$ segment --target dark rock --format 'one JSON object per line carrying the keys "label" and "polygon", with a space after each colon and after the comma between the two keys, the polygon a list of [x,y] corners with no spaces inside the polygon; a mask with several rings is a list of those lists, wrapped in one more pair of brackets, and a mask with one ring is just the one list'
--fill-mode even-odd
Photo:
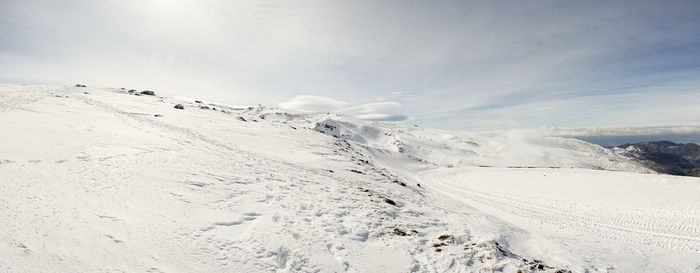
{"label": "dark rock", "polygon": [[443,241],[454,238],[450,235],[442,235],[438,237],[439,240]]}
{"label": "dark rock", "polygon": [[447,244],[444,242],[438,242],[440,243],[435,243],[434,242],[433,247],[439,247],[444,246]]}
{"label": "dark rock", "polygon": [[385,198],[384,201],[389,204],[395,206],[396,206],[396,202],[388,198]]}
{"label": "dark rock", "polygon": [[397,227],[398,228],[394,228],[394,230],[393,230],[396,235],[403,236],[407,236],[408,234],[404,231],[401,229]]}
{"label": "dark rock", "polygon": [[203,102],[199,100],[195,100],[196,103],[201,103]]}
{"label": "dark rock", "polygon": [[82,88],[86,87],[86,85],[78,84],[76,84],[75,87],[84,87]]}
{"label": "dark rock", "polygon": [[173,107],[175,108],[178,109],[182,109],[180,110],[184,109],[184,106],[182,104],[177,104]]}
{"label": "dark rock", "polygon": [[154,96],[156,95],[154,91],[149,90],[145,90],[145,91],[140,92],[140,94],[145,95]]}

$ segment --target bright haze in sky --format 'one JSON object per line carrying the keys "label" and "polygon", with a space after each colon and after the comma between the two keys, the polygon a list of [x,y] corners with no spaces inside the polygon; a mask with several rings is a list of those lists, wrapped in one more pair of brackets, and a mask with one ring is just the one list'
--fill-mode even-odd
{"label": "bright haze in sky", "polygon": [[304,111],[340,112],[372,120],[396,121],[437,127],[480,130],[550,126],[573,127],[600,126],[650,126],[700,123],[700,1],[687,1],[301,1],[149,0],[64,1],[0,0],[0,82],[117,87],[156,90],[159,94],[202,98],[235,105],[268,105]]}

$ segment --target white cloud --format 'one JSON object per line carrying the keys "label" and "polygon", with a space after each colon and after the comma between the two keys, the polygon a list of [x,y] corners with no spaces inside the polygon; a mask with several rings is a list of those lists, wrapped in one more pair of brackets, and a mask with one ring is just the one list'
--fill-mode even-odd
{"label": "white cloud", "polygon": [[402,105],[397,102],[387,101],[388,102],[383,102],[369,103],[353,106],[338,110],[338,112],[345,113],[371,113],[382,112],[380,113],[391,112],[397,110]]}
{"label": "white cloud", "polygon": [[637,127],[604,127],[582,128],[569,128],[547,127],[542,127],[543,130],[549,131],[552,135],[573,137],[584,136],[628,136],[651,135],[673,135],[696,134],[700,134],[700,125],[680,125],[678,126],[659,126]]}
{"label": "white cloud", "polygon": [[357,115],[356,117],[367,120],[380,121],[388,121],[386,122],[394,121],[398,122],[399,121],[403,121],[413,119],[410,117],[405,115],[397,114],[363,114],[361,115]]}
{"label": "white cloud", "polygon": [[280,103],[279,105],[281,108],[303,112],[334,112],[342,108],[347,105],[347,103],[328,98],[316,96],[308,95],[301,95],[303,96],[298,96],[286,102]]}
{"label": "white cloud", "polygon": [[329,98],[309,95],[302,95],[285,102],[279,103],[280,108],[304,112],[329,112],[345,114],[368,120],[383,121],[401,121],[411,119],[408,116],[396,113],[402,105],[397,102],[390,101],[370,103],[355,105],[350,105],[344,102]]}

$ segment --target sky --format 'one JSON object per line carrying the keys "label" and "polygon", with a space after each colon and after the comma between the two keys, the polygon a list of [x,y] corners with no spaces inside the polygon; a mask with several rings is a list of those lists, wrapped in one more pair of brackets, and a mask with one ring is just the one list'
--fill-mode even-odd
{"label": "sky", "polygon": [[100,1],[0,0],[0,82],[7,83],[102,86],[157,90],[158,94],[201,98],[236,105],[267,105],[302,111],[337,112],[372,120],[469,130],[489,130],[515,128],[661,126],[700,124],[700,1],[377,1],[352,1],[106,0]]}

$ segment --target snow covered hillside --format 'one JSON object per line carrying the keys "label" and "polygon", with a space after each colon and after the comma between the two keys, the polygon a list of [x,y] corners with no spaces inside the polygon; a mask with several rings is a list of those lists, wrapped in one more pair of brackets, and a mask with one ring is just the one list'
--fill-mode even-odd
{"label": "snow covered hillside", "polygon": [[658,175],[619,153],[581,141],[520,131],[493,133],[457,132],[370,122],[333,114],[308,114],[261,107],[238,108],[192,99],[162,97],[121,89],[0,85],[0,272],[700,272],[700,178]]}

